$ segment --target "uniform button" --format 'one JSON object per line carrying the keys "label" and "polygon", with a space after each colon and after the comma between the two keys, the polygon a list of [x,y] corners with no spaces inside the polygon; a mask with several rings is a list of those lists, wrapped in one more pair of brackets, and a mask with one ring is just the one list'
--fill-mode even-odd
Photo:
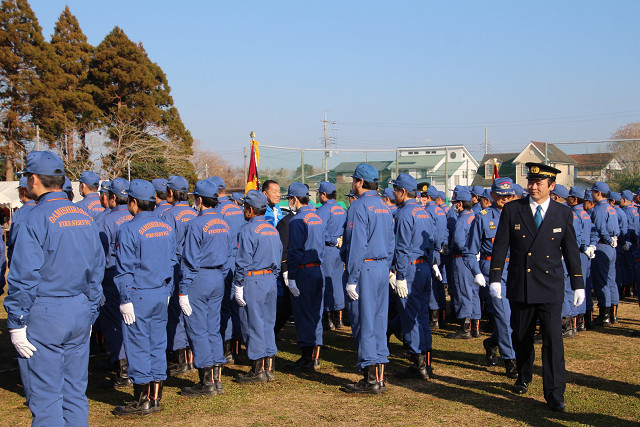
{"label": "uniform button", "polygon": [[524,235],[521,237],[525,238],[527,236]]}
{"label": "uniform button", "polygon": [[547,255],[546,258],[549,258],[551,256]]}
{"label": "uniform button", "polygon": [[527,269],[527,272],[531,272],[531,269]]}
{"label": "uniform button", "polygon": [[528,252],[528,256],[531,256],[533,254],[529,253]]}
{"label": "uniform button", "polygon": [[552,240],[554,240],[553,236],[551,239]]}
{"label": "uniform button", "polygon": [[547,274],[550,272],[546,271],[544,272]]}

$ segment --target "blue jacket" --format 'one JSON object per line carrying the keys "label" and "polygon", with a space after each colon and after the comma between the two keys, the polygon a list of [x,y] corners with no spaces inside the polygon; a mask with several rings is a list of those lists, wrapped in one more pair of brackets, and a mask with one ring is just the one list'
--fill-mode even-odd
{"label": "blue jacket", "polygon": [[344,228],[346,221],[346,212],[334,199],[330,199],[322,205],[316,209],[316,213],[322,220],[325,227],[325,243],[329,246],[335,246],[337,243],[337,238],[342,236],[344,232]]}
{"label": "blue jacket", "polygon": [[175,234],[173,228],[165,222],[159,219],[150,211],[143,211],[135,215],[133,219],[121,225],[117,234],[116,265],[116,274],[114,281],[119,291],[121,303],[129,303],[132,289],[154,289],[166,286],[167,297],[173,293],[173,266],[177,263]]}
{"label": "blue jacket", "polygon": [[22,220],[15,237],[14,260],[8,276],[9,290],[4,302],[4,306],[8,314],[8,329],[20,328],[26,325],[30,310],[36,297],[40,296],[55,297],[71,297],[84,293],[88,298],[92,314],[92,323],[97,318],[99,303],[102,296],[101,284],[104,273],[105,259],[98,233],[97,227],[91,217],[82,209],[70,202],[63,191],[54,191],[41,196],[36,205]]}
{"label": "blue jacket", "polygon": [[176,238],[176,249],[179,263],[179,257],[182,257],[187,222],[193,219],[197,216],[197,212],[189,206],[188,202],[184,201],[176,203],[162,214],[161,217],[167,224],[169,224],[174,231]]}
{"label": "blue jacket", "polygon": [[116,257],[115,259],[117,232],[120,226],[125,223],[131,220],[134,217],[129,213],[127,205],[118,205],[106,215],[103,218],[103,219],[98,225],[100,232],[100,237],[105,254],[106,262],[105,269],[115,269],[116,265]]}
{"label": "blue jacket", "polygon": [[638,210],[632,205],[629,205],[621,209],[625,212],[628,220],[628,241],[635,245],[638,243],[638,238],[640,231],[640,214],[638,214]]}
{"label": "blue jacket", "polygon": [[36,206],[36,202],[33,200],[29,200],[24,203],[22,207],[15,212],[12,217],[10,230],[7,236],[7,257],[9,266],[11,261],[13,251],[13,247],[15,242],[15,236],[18,227],[20,223],[24,217],[32,208]]}
{"label": "blue jacket", "polygon": [[591,233],[592,225],[591,217],[584,208],[582,204],[577,204],[571,208],[575,215],[577,215],[580,220],[580,226],[581,230],[576,229],[576,234],[579,247],[582,252],[586,251],[587,246],[594,245],[597,243],[597,239],[592,241],[592,237]]}
{"label": "blue jacket", "polygon": [[434,245],[436,251],[440,251],[443,244],[447,242],[448,237],[447,222],[447,215],[442,208],[438,207],[435,201],[431,201],[426,204],[424,208],[431,218],[434,223],[435,230],[435,234]]}
{"label": "blue jacket", "polygon": [[238,234],[238,250],[236,258],[234,281],[234,285],[239,286],[243,286],[248,272],[262,270],[273,270],[274,279],[278,277],[282,256],[282,244],[277,230],[272,225],[265,221],[264,216],[258,216],[251,219],[243,226]]}
{"label": "blue jacket", "polygon": [[501,213],[501,210],[493,204],[480,212],[474,218],[468,231],[468,235],[465,246],[462,251],[463,259],[465,266],[475,275],[482,273],[477,257],[478,252],[482,258],[487,259],[491,256],[493,249],[493,243],[497,230]]}
{"label": "blue jacket", "polygon": [[198,216],[187,224],[184,249],[181,263],[182,277],[179,290],[180,294],[189,295],[189,288],[201,269],[221,269],[226,267],[230,253],[230,228],[223,216],[212,208],[201,210]]}
{"label": "blue jacket", "polygon": [[394,261],[397,279],[404,279],[411,262],[423,256],[426,262],[430,263],[434,245],[433,241],[435,232],[432,219],[422,206],[413,199],[403,202],[403,204],[397,209],[395,220],[395,242]]}
{"label": "blue jacket", "polygon": [[265,214],[264,217],[266,221],[275,227],[276,227],[278,223],[283,217],[282,211],[278,205],[274,205],[273,207],[267,205],[267,209]]}
{"label": "blue jacket", "polygon": [[341,257],[345,263],[348,274],[347,284],[357,284],[359,280],[361,271],[365,261],[369,259],[380,260],[386,260],[390,269],[395,247],[395,241],[393,229],[393,219],[387,206],[374,190],[368,190],[353,201],[347,213],[347,218],[341,253]]}
{"label": "blue jacket", "polygon": [[450,248],[452,255],[462,255],[466,245],[467,239],[468,234],[475,216],[472,210],[466,210],[461,212],[456,223],[456,225],[453,237],[451,240],[452,244]]}
{"label": "blue jacket", "polygon": [[610,205],[606,199],[603,199],[596,204],[592,210],[592,224],[593,222],[591,233],[592,236],[591,241],[601,242],[607,244],[611,244],[612,240],[611,237],[619,235],[620,231],[615,209]]}
{"label": "blue jacket", "polygon": [[95,220],[98,216],[104,209],[101,204],[98,193],[89,193],[81,200],[75,204],[83,209]]}
{"label": "blue jacket", "polygon": [[7,262],[5,255],[5,249],[6,251],[4,240],[0,238],[0,295],[4,294],[5,277]]}
{"label": "blue jacket", "polygon": [[[239,231],[246,222],[244,218],[244,213],[242,208],[230,201],[227,196],[217,198],[219,203],[215,210],[220,213],[221,213],[225,221],[229,227],[229,235],[230,243],[232,247],[232,251],[230,255],[229,261],[234,262],[238,248],[237,241],[237,236]],[[230,265],[229,268],[234,268],[234,265]]]}
{"label": "blue jacket", "polygon": [[161,200],[161,202],[157,204],[153,211],[158,217],[162,217],[162,214],[166,211],[168,210],[173,206],[166,201],[166,200]]}
{"label": "blue jacket", "polygon": [[619,241],[619,245],[624,245],[628,239],[628,220],[627,216],[624,211],[618,205],[614,206],[618,220],[619,229],[620,233]]}
{"label": "blue jacket", "polygon": [[287,260],[288,277],[291,281],[296,279],[300,266],[311,263],[322,263],[323,259],[325,242],[325,226],[321,218],[317,215],[314,207],[310,205],[301,207],[289,222],[289,242]]}

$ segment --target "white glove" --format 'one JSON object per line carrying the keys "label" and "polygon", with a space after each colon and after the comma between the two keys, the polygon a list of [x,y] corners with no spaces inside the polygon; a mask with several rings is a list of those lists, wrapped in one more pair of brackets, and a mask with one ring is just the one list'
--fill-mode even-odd
{"label": "white glove", "polygon": [[433,272],[438,281],[442,281],[443,279],[443,278],[437,264],[434,264],[432,267]]}
{"label": "white glove", "polygon": [[501,290],[501,283],[499,282],[491,282],[489,286],[490,295],[493,297],[497,299],[502,299]]}
{"label": "white glove", "polygon": [[624,252],[625,251],[629,251],[630,247],[631,249],[631,244],[630,242],[626,242],[623,247]]}
{"label": "white glove", "polygon": [[121,304],[120,307],[120,311],[123,316],[124,321],[126,325],[130,325],[135,322],[134,306],[130,301],[129,303]]}
{"label": "white glove", "polygon": [[474,283],[481,287],[485,287],[486,285],[486,280],[483,274],[482,273],[478,273],[480,274],[475,275],[474,279]]}
{"label": "white glove", "polygon": [[179,295],[179,304],[181,308],[184,315],[189,316],[192,314],[192,308],[189,301],[189,296],[187,295]]}
{"label": "white glove", "polygon": [[336,243],[336,245],[334,245],[338,248],[341,248],[343,242],[343,238],[342,237],[338,237]]}
{"label": "white glove", "polygon": [[9,330],[11,338],[11,341],[19,355],[24,358],[30,358],[37,349],[28,341],[26,334],[26,326],[18,329],[11,329]]}
{"label": "white glove", "polygon": [[167,298],[167,307],[169,305],[171,296],[169,295]]}
{"label": "white glove", "polygon": [[298,288],[297,289],[296,281],[294,280],[287,280],[288,284],[287,285],[291,293],[294,297],[298,297],[300,294],[300,292]]}
{"label": "white glove", "polygon": [[103,294],[100,300],[99,306],[100,305],[102,307],[104,306],[106,302],[106,298],[104,294]]}
{"label": "white glove", "polygon": [[393,291],[394,290],[395,292],[396,288],[396,274],[392,272],[390,272],[389,277],[389,283]]}
{"label": "white glove", "polygon": [[359,297],[358,293],[356,291],[356,284],[347,284],[346,287],[346,291],[349,297],[354,301],[358,299]]}
{"label": "white glove", "polygon": [[243,297],[243,287],[234,285],[233,287],[234,291],[235,299],[239,306],[242,307],[246,306],[246,303]]}
{"label": "white glove", "polygon": [[574,291],[573,305],[576,307],[580,306],[584,301],[585,299],[585,290],[583,289],[578,289]]}
{"label": "white glove", "polygon": [[595,258],[595,254],[596,246],[592,245],[589,245],[585,251],[586,256],[587,255],[589,259],[591,259]]}
{"label": "white glove", "polygon": [[611,239],[612,241],[610,245],[612,246],[610,247],[616,248],[617,246],[617,238],[618,240],[617,236],[611,236]]}
{"label": "white glove", "polygon": [[401,298],[406,298],[408,294],[407,280],[403,279],[399,279],[397,280],[396,281],[396,291],[397,295]]}
{"label": "white glove", "polygon": [[480,253],[477,253],[476,255],[476,259],[479,263],[481,257]]}
{"label": "white glove", "polygon": [[284,282],[287,287],[289,286],[288,271],[284,271],[282,274]]}

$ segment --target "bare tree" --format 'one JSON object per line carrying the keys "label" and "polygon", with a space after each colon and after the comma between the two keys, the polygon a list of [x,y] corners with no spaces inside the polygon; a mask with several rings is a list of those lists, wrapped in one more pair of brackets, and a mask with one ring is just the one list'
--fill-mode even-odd
{"label": "bare tree", "polygon": [[637,139],[637,141],[633,141],[613,142],[609,144],[610,150],[618,155],[623,166],[623,170],[627,173],[634,175],[640,174],[640,122],[633,122],[621,127],[612,135],[612,139]]}
{"label": "bare tree", "polygon": [[190,158],[199,179],[203,179],[209,176],[219,176],[224,180],[227,188],[232,189],[244,188],[243,177],[243,172],[242,168],[233,166],[221,156],[208,150],[203,149],[200,141],[195,140],[193,144],[193,154]]}

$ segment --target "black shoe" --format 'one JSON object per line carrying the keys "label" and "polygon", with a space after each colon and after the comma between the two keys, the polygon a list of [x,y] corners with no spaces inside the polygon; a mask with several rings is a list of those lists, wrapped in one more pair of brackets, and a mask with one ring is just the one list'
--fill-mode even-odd
{"label": "black shoe", "polygon": [[382,387],[380,380],[383,374],[384,365],[378,364],[370,365],[364,368],[364,378],[356,383],[347,384],[343,389],[345,392],[363,394],[378,394],[385,391],[384,380],[382,382]]}
{"label": "black shoe", "polygon": [[616,324],[617,322],[617,313],[618,305],[611,305],[610,310],[610,323],[612,324]]}
{"label": "black shoe", "polygon": [[332,311],[334,317],[333,322],[336,328],[336,329],[340,329],[344,327],[345,326],[343,322],[342,315],[343,314],[342,310]]}
{"label": "black shoe", "polygon": [[187,373],[191,371],[188,361],[188,352],[187,348],[177,349],[173,354],[174,362],[173,362],[167,366],[168,374],[171,376],[177,376],[182,375]]}
{"label": "black shoe", "polygon": [[218,395],[217,390],[213,381],[213,366],[208,366],[210,367],[198,368],[198,370],[200,381],[193,386],[181,388],[181,394],[185,396]]}
{"label": "black shoe", "polygon": [[585,319],[585,315],[581,314],[580,313],[577,317],[576,322],[576,329],[579,333],[580,332],[586,331]]}
{"label": "black shoe", "polygon": [[505,369],[505,373],[507,377],[511,379],[515,379],[518,377],[517,368],[516,362],[515,359],[504,359]]}
{"label": "black shoe", "polygon": [[194,358],[192,349],[189,347],[187,347],[186,360],[188,367],[188,373],[195,370]]}
{"label": "black shoe", "polygon": [[574,337],[576,332],[575,331],[572,327],[572,320],[571,316],[564,316],[562,320],[562,334],[563,338],[570,338]]}
{"label": "black shoe", "polygon": [[427,373],[429,378],[432,379],[436,377],[433,370],[432,366],[432,362],[433,350],[431,349],[423,353],[425,357]]}
{"label": "black shoe", "polygon": [[235,364],[235,360],[232,351],[232,347],[233,343],[232,340],[228,340],[223,342],[223,346],[224,356],[227,362],[227,363],[232,365]]}
{"label": "black shoe", "polygon": [[461,323],[461,327],[455,332],[447,335],[446,338],[455,339],[472,339],[471,328],[471,319],[462,319]]}
{"label": "black shoe", "polygon": [[605,327],[610,326],[611,322],[610,321],[610,307],[599,307],[599,314],[598,318],[593,321],[593,325],[596,326],[600,326]]}
{"label": "black shoe", "polygon": [[144,384],[133,384],[134,392],[134,401],[125,406],[117,406],[112,410],[112,414],[120,416],[135,415],[146,415],[159,410],[154,410],[151,400],[149,399],[151,382]]}
{"label": "black shoe", "polygon": [[521,395],[527,393],[529,385],[529,383],[522,382],[516,381],[516,383],[512,386],[511,390],[513,393]]}
{"label": "black shoe", "polygon": [[265,357],[251,362],[252,367],[250,371],[245,374],[240,374],[234,378],[234,382],[240,383],[267,382],[267,376],[264,370]]}
{"label": "black shoe", "polygon": [[565,407],[564,403],[560,402],[549,402],[548,405],[551,410],[557,412],[563,412],[565,411]]}
{"label": "black shoe", "polygon": [[99,385],[104,388],[124,389],[130,387],[132,384],[131,380],[128,376],[128,362],[126,358],[118,361],[116,365],[116,371],[117,371],[109,381],[101,381]]}
{"label": "black shoe", "polygon": [[275,380],[274,369],[275,371],[275,356],[265,357],[265,362],[264,366],[265,374],[267,378],[267,381],[270,382]]}
{"label": "black shoe", "polygon": [[292,363],[285,365],[285,370],[296,371],[303,371],[310,372],[315,371],[315,367],[314,358],[315,347],[306,346],[301,348],[302,354],[300,358],[296,361]]}
{"label": "black shoe", "polygon": [[400,378],[407,379],[419,379],[428,380],[429,378],[427,367],[427,354],[410,354],[409,358],[413,365],[409,367],[403,372],[398,375]]}
{"label": "black shoe", "polygon": [[430,310],[430,329],[433,331],[439,329],[439,311],[437,310]]}
{"label": "black shoe", "polygon": [[158,412],[162,410],[160,403],[162,398],[163,386],[163,381],[154,381],[150,383],[150,392],[149,399],[151,403],[151,407],[153,412]]}
{"label": "black shoe", "polygon": [[488,366],[498,366],[498,348],[495,342],[490,338],[486,338],[483,342],[483,346],[485,350],[486,354],[486,358]]}
{"label": "black shoe", "polygon": [[324,330],[332,330],[332,331],[336,329],[336,327],[333,322],[332,315],[331,317],[331,312],[327,311],[323,311],[323,326]]}
{"label": "black shoe", "polygon": [[588,330],[592,330],[594,329],[593,320],[593,311],[591,310],[587,310],[585,316],[584,314],[585,328]]}
{"label": "black shoe", "polygon": [[473,338],[477,338],[481,336],[479,327],[480,321],[481,320],[477,319],[475,320],[471,320],[471,335]]}

